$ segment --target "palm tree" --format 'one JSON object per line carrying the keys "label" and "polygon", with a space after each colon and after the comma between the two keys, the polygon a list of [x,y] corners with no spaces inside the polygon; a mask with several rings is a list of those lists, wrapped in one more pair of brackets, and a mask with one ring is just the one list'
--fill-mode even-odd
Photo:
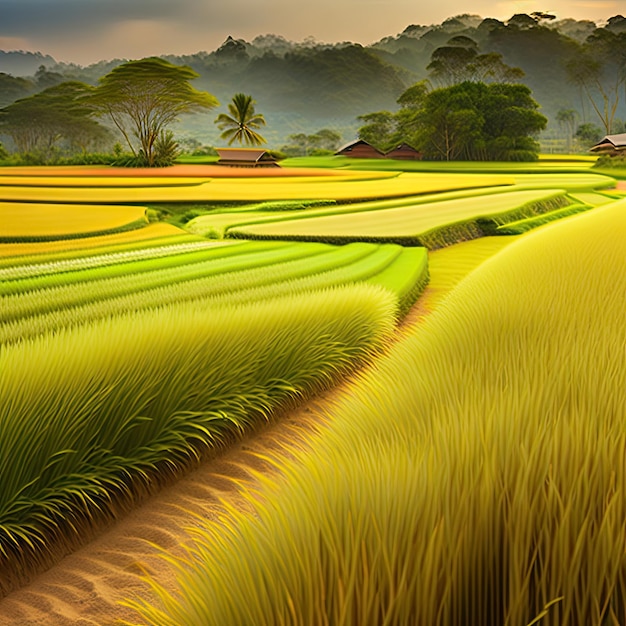
{"label": "palm tree", "polygon": [[229,139],[228,144],[232,145],[234,141],[251,146],[258,146],[267,142],[264,138],[254,130],[266,124],[265,120],[262,114],[256,114],[254,106],[255,102],[250,95],[239,93],[233,96],[232,102],[228,104],[228,108],[230,115],[223,113],[216,118],[215,122],[222,131],[221,136],[222,139]]}

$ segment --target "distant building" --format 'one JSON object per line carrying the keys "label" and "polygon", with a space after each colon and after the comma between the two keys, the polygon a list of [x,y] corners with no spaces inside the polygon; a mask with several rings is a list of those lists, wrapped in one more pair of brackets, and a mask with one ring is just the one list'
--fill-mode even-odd
{"label": "distant building", "polygon": [[626,133],[611,135],[606,136],[590,149],[590,151],[600,154],[613,156],[620,155],[626,155]]}
{"label": "distant building", "polygon": [[384,154],[366,141],[362,140],[356,140],[345,145],[336,152],[335,154],[339,156],[344,156],[358,158],[384,158]]}
{"label": "distant building", "polygon": [[395,159],[400,160],[423,160],[423,154],[408,144],[403,142],[396,147],[389,151],[385,154],[385,158]]}
{"label": "distant building", "polygon": [[217,164],[238,167],[279,167],[277,160],[266,151],[268,150],[257,148],[215,148],[219,156]]}

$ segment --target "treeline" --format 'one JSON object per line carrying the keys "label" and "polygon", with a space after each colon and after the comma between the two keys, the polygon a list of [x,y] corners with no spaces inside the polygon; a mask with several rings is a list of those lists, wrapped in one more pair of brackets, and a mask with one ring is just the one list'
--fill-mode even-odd
{"label": "treeline", "polygon": [[[248,42],[230,37],[215,51],[165,58],[173,63],[187,65],[200,75],[195,84],[200,89],[208,90],[224,103],[235,92],[252,93],[267,121],[268,144],[278,147],[290,144],[289,136],[299,134],[312,135],[321,128],[330,128],[347,139],[356,134],[358,116],[381,110],[398,111],[397,99],[411,85],[428,78],[434,88],[445,86],[433,72],[434,53],[441,48],[460,47],[450,40],[473,41],[475,56],[470,45],[459,55],[473,56],[473,81],[482,72],[502,73],[507,68],[518,68],[523,75],[518,80],[529,87],[549,122],[542,136],[559,140],[563,149],[573,147],[578,128],[587,124],[580,137],[582,146],[600,133],[620,131],[626,118],[625,90],[626,18],[616,15],[600,28],[591,21],[558,20],[548,13],[517,14],[505,21],[465,14],[432,26],[410,25],[400,34],[388,37],[367,47],[347,42],[324,44],[310,40],[295,44],[277,35],[265,35]],[[0,54],[0,88],[0,106],[69,79],[93,85],[122,61],[104,61],[85,68],[74,65],[49,63],[46,57],[25,54],[31,64],[40,62],[41,67],[29,77],[9,76],[16,63],[15,53],[10,59]],[[215,144],[219,133],[204,120],[190,117],[181,121],[178,134],[181,139],[194,137],[204,144]]]}

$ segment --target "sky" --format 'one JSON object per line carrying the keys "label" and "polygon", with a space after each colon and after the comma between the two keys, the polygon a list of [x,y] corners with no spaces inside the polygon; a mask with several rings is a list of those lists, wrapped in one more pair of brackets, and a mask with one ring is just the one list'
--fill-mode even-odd
{"label": "sky", "polygon": [[397,34],[410,24],[430,25],[439,23],[451,16],[467,13],[504,20],[516,13],[528,13],[539,10],[553,13],[559,18],[586,19],[601,23],[613,15],[626,13],[626,0],[551,0],[544,4],[529,0],[441,0],[425,2],[420,0],[0,0],[0,49],[40,51],[58,60],[86,65],[101,60],[117,58],[131,59],[160,54],[191,54],[202,50],[213,51],[229,36],[251,40],[258,35],[273,33],[296,42],[310,36],[321,42],[351,41],[366,45],[389,35]]}

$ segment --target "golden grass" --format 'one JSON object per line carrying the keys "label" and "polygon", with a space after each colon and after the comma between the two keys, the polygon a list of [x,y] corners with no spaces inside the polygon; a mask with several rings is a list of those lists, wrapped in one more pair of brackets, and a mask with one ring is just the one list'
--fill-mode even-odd
{"label": "golden grass", "polygon": [[0,170],[0,186],[27,187],[36,188],[40,187],[65,188],[100,187],[159,187],[163,186],[170,187],[196,185],[206,182],[206,178],[178,177],[167,178],[163,177],[153,177],[137,176],[133,177],[77,176],[6,176]]}
{"label": "golden grass", "polygon": [[410,205],[376,211],[366,211],[361,213],[326,215],[321,217],[296,219],[260,224],[245,225],[232,230],[241,236],[292,237],[342,237],[357,239],[416,237],[445,226],[474,220],[479,217],[486,217],[510,211],[534,203],[562,196],[564,191],[556,189],[509,191],[503,193],[486,195],[477,195],[466,198]]}
{"label": "golden grass", "polygon": [[189,235],[177,227],[170,224],[160,223],[152,223],[142,228],[130,231],[80,239],[72,239],[44,242],[31,242],[0,244],[0,257],[7,258],[11,257],[40,255],[43,257],[62,252],[75,251],[120,245],[136,242],[145,242],[151,239],[161,239],[165,237],[171,237],[173,242],[180,237],[188,239]]}
{"label": "golden grass", "polygon": [[368,376],[356,384],[327,417],[328,425],[305,451],[290,450],[291,458],[282,462],[282,479],[260,478],[261,490],[246,493],[255,515],[226,510],[222,519],[195,530],[196,543],[187,560],[178,564],[179,587],[172,597],[155,583],[152,600],[135,602],[143,624],[237,624],[241,626],[344,626],[362,624],[462,626],[468,624],[553,626],[626,624],[626,352],[626,254],[626,200],[526,234],[460,282],[432,316]]}
{"label": "golden grass", "polygon": [[7,201],[20,201],[39,202],[43,200],[60,203],[73,202],[86,204],[103,202],[112,203],[124,203],[220,201],[255,201],[301,199],[327,199],[348,200],[366,198],[396,197],[447,190],[513,184],[513,178],[499,175],[420,173],[398,174],[394,172],[357,172],[341,177],[282,177],[232,178],[214,179],[200,185],[176,188],[158,187],[124,188],[51,188],[20,186],[0,186],[0,199]]}
{"label": "golden grass", "polygon": [[60,238],[97,232],[120,229],[134,223],[144,221],[147,226],[146,207],[111,205],[84,205],[0,202],[0,219],[2,223],[1,238],[21,238],[56,237]]}

